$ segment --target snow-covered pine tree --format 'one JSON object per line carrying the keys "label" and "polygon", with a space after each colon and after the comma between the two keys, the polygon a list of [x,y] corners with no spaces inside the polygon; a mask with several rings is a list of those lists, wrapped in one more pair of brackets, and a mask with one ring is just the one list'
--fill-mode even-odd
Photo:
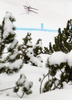
{"label": "snow-covered pine tree", "polygon": [[[71,56],[72,54],[72,19],[70,19],[67,23],[66,29],[65,27],[64,29],[61,33],[61,31],[60,27],[58,31],[59,31],[58,37],[57,35],[55,38],[55,44],[53,46],[54,53],[51,54],[47,61],[47,62],[46,66],[48,67],[48,71],[47,75],[44,75],[42,80],[41,78],[40,81],[41,83],[40,92],[44,92],[54,90],[58,88],[59,89],[63,88],[65,82],[66,83],[72,82],[72,62],[71,64],[72,60]],[[41,90],[42,84],[44,80],[47,76],[48,78],[48,80],[45,84],[43,90]],[[58,52],[55,52],[56,51]]]}
{"label": "snow-covered pine tree", "polygon": [[36,57],[38,55],[43,53],[42,40],[43,39],[38,39],[34,47],[33,48],[34,56]]}
{"label": "snow-covered pine tree", "polygon": [[[32,81],[28,81],[25,75],[23,74],[21,74],[17,82],[16,81],[16,85],[13,89],[14,92],[21,98],[25,95],[23,94],[27,94],[28,95],[32,93],[32,90],[31,89],[33,85],[33,82]],[[20,97],[20,95],[22,91],[22,95]]]}
{"label": "snow-covered pine tree", "polygon": [[22,59],[20,58],[20,54],[18,50],[17,51],[18,42],[15,38],[15,34],[16,35],[14,31],[15,29],[15,25],[14,27],[13,23],[15,20],[15,19],[10,12],[6,12],[6,14],[2,22],[2,24],[0,28],[1,30],[0,37],[1,35],[0,40],[0,48],[1,46],[0,51],[1,51],[0,54],[0,73],[4,72],[8,73],[12,73],[17,71],[22,67],[23,63]]}
{"label": "snow-covered pine tree", "polygon": [[28,63],[30,59],[30,57],[26,54],[30,51],[28,50],[32,51],[32,46],[33,48],[32,42],[31,33],[27,33],[27,34],[23,39],[23,44],[19,46],[18,45],[18,50],[21,51],[22,58],[24,62],[24,63]]}
{"label": "snow-covered pine tree", "polygon": [[[0,28],[0,59],[4,48],[4,44],[2,40],[3,38],[1,31],[1,25]],[[0,61],[1,63],[1,58]]]}
{"label": "snow-covered pine tree", "polygon": [[48,47],[44,47],[44,52],[42,53],[46,54],[50,54],[49,53]]}
{"label": "snow-covered pine tree", "polygon": [[53,52],[53,48],[51,42],[49,44],[49,54],[52,54]]}
{"label": "snow-covered pine tree", "polygon": [[62,51],[66,53],[70,51],[71,49],[72,51],[72,19],[68,20],[66,27],[66,29],[65,27],[61,33],[61,29],[59,28],[58,32],[59,32],[58,36],[55,37],[55,42],[53,46],[54,51]]}
{"label": "snow-covered pine tree", "polygon": [[[42,64],[42,61],[40,57],[38,55],[37,57],[38,53],[37,54],[35,57],[33,49],[34,48],[32,44],[32,42],[31,33],[26,33],[28,34],[24,37],[26,38],[23,38],[23,44],[18,47],[18,50],[21,51],[22,58],[24,61],[24,63],[28,64],[26,63],[30,63],[35,66],[41,67],[42,66],[41,62]],[[41,47],[41,44],[37,44],[40,45]]]}
{"label": "snow-covered pine tree", "polygon": [[53,47],[51,43],[49,43],[49,48],[46,48],[45,46],[44,50],[45,48],[44,52],[50,54],[54,52],[55,51],[62,51],[66,53],[67,53],[72,50],[72,19],[68,20],[67,22],[66,29],[65,27],[62,31],[60,27],[58,30],[58,35],[54,38],[55,44],[54,42]]}
{"label": "snow-covered pine tree", "polygon": [[53,47],[50,41],[49,46],[50,47],[44,47],[44,54],[52,54],[53,52]]}
{"label": "snow-covered pine tree", "polygon": [[[6,12],[6,14],[4,18],[1,26],[0,27],[0,74],[5,72],[6,73],[8,74],[19,71],[20,67],[21,68],[23,64],[22,55],[21,57],[21,52],[19,52],[18,47],[18,42],[15,38],[16,35],[14,31],[15,29],[15,25],[14,27],[13,23],[15,20],[15,19],[10,12]],[[20,77],[16,83],[16,85],[14,87],[8,88],[1,90],[0,91],[0,92],[8,90],[13,89],[13,93],[14,91],[17,95],[18,96],[21,98],[25,95],[23,94],[27,94],[27,95],[32,93],[31,86],[32,88],[33,82],[31,81],[27,81],[26,76],[23,74],[21,74]],[[22,92],[22,95],[18,94]]]}
{"label": "snow-covered pine tree", "polygon": [[43,50],[42,45],[42,40],[40,39],[38,39],[36,44],[31,48],[28,49],[27,52],[28,50],[27,54],[30,59],[29,61],[33,66],[42,67],[42,62],[43,62],[40,56],[38,55],[44,52],[41,51]]}

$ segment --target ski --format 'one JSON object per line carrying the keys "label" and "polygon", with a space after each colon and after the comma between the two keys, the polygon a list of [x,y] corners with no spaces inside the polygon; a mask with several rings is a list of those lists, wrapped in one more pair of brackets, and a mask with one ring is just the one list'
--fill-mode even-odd
{"label": "ski", "polygon": [[38,9],[31,7],[29,8],[31,9],[38,10]]}
{"label": "ski", "polygon": [[37,14],[39,13],[32,10],[30,10],[30,12],[33,12]]}

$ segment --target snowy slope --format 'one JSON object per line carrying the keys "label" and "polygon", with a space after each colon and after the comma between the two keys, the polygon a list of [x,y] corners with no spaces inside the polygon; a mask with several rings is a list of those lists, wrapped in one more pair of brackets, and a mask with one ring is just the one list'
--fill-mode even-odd
{"label": "snowy slope", "polygon": [[[21,98],[17,98],[17,100],[49,100],[47,99],[52,100],[67,100],[72,98],[72,93],[71,95],[72,91],[72,90],[58,90],[54,92],[52,91],[48,93],[42,94],[41,95],[37,97],[25,98],[19,99]],[[11,98],[13,97],[9,97],[3,96],[5,97],[1,96],[0,95],[0,99],[3,100],[16,100],[16,98],[15,97]]]}
{"label": "snowy slope", "polygon": [[[9,76],[5,74],[1,74],[0,77],[0,90],[3,89],[7,88],[8,87],[12,87],[16,84],[15,83],[19,77],[20,74],[23,73],[27,76],[27,79],[33,82],[33,86],[32,89],[33,93],[32,94],[27,96],[28,95],[24,95],[24,98],[23,96],[22,100],[24,99],[25,100],[49,100],[47,99],[52,100],[67,100],[72,98],[72,85],[66,85],[66,83],[64,89],[59,90],[55,90],[50,92],[40,94],[39,92],[39,88],[40,84],[38,80],[39,80],[40,77],[42,77],[42,75],[47,73],[47,69],[43,68],[40,68],[28,65],[24,65],[23,69],[21,69],[19,73],[12,75]],[[16,94],[11,91],[13,90],[7,90],[9,91],[0,92],[0,99],[3,100],[17,100],[15,99],[20,100],[21,100],[21,98],[17,97],[17,95]]]}
{"label": "snowy slope", "polygon": [[[21,69],[19,73],[11,75],[1,74],[0,77],[0,82],[1,80],[0,85],[0,90],[3,89],[10,87],[16,86],[15,85],[15,83],[18,79],[20,74],[22,74],[22,73],[26,75],[27,79],[28,80],[33,82],[33,86],[32,89],[33,93],[30,95],[28,96],[30,97],[34,97],[38,95],[39,95],[39,86],[40,88],[39,78],[43,76],[42,75],[47,73],[47,69],[43,68],[39,68],[34,66],[28,65],[25,64],[22,69]],[[8,91],[1,92],[4,97],[5,94],[5,97],[8,93],[10,97],[17,97],[15,93],[14,94],[12,90],[8,90]],[[25,97],[27,98],[26,94]]]}

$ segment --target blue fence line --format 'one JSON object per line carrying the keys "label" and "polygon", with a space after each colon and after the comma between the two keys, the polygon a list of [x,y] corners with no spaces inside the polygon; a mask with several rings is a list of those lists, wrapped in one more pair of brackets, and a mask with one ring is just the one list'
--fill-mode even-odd
{"label": "blue fence line", "polygon": [[33,31],[39,31],[52,32],[57,32],[57,30],[51,29],[44,29],[44,25],[45,24],[41,23],[41,28],[16,28],[16,30],[20,30]]}

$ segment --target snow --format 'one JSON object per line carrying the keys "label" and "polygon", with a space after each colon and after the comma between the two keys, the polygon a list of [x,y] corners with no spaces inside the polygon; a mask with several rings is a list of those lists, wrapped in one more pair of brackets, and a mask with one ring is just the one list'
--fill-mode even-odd
{"label": "snow", "polygon": [[[72,15],[71,13],[72,9],[72,4],[71,0],[36,0],[37,1],[33,0],[0,0],[0,22],[1,22],[7,10],[8,11],[12,12],[13,16],[15,16],[16,20],[15,25],[17,27],[21,27],[40,28],[40,23],[44,23],[44,28],[51,29],[56,29],[56,31],[59,27],[64,28],[68,19],[71,19]],[[28,79],[28,80],[33,81],[33,85],[32,89],[33,93],[32,94],[28,96],[24,95],[23,100],[58,100],[67,100],[72,98],[72,86],[70,85],[66,85],[65,89],[52,91],[46,93],[40,94],[39,91],[40,84],[38,80],[39,80],[40,76],[41,78],[43,74],[47,74],[47,68],[45,68],[45,65],[48,57],[50,57],[50,64],[59,64],[64,61],[68,61],[68,63],[71,67],[72,65],[72,60],[71,62],[72,56],[72,50],[71,52],[67,54],[67,55],[61,52],[56,53],[56,51],[52,56],[46,55],[39,55],[41,56],[43,60],[42,67],[38,67],[32,66],[29,64],[24,64],[23,68],[21,69],[19,73],[14,73],[13,75],[1,74],[0,75],[0,90],[8,87],[12,87],[14,86],[16,81],[19,79],[19,75],[23,73],[25,74]],[[33,44],[35,44],[38,39],[41,38],[42,40],[43,46],[47,46],[48,47],[49,42],[55,43],[54,42],[54,37],[59,33],[53,33],[55,32],[50,33],[50,32],[29,31],[30,32],[32,33]],[[13,91],[9,90],[10,91],[7,91],[0,93],[0,99],[3,100],[22,100],[14,94]],[[20,14],[25,12],[24,11],[23,4],[27,4],[25,3],[27,2],[31,5],[39,9],[38,13],[40,13],[37,15],[32,13],[28,14]],[[11,14],[7,13],[7,16],[5,16],[6,20],[4,21],[8,23],[5,24],[4,30],[5,28],[4,37],[4,38],[8,36],[8,32],[12,32],[12,28],[14,27],[10,22],[8,19],[9,16],[13,17],[12,16]],[[17,38],[20,44],[21,42],[22,44],[22,38],[25,37],[28,31],[24,31],[22,30],[23,31],[16,30]],[[19,61],[18,59],[15,63],[8,65],[12,68],[14,67],[18,67],[21,65],[22,61],[21,59]],[[14,41],[14,43],[9,47],[12,47],[12,49],[17,42],[18,41]],[[41,64],[37,62],[37,60],[32,58],[32,60],[35,60],[38,65]],[[3,65],[4,64],[0,64],[0,69]],[[16,55],[14,55],[10,57],[12,58]],[[28,86],[28,84],[25,85]],[[30,44],[29,42],[28,44]],[[17,65],[19,66],[16,66]]]}
{"label": "snow", "polygon": [[[41,94],[40,96],[26,99],[26,98],[21,99],[24,100],[22,99],[26,100],[49,100],[47,99],[52,100],[69,100],[67,99],[72,98],[72,94],[71,96],[72,90],[64,90],[66,91],[62,90],[57,91],[59,90],[55,91],[56,92],[51,91],[51,93],[49,92],[50,93]],[[16,98],[6,97],[4,96],[4,99],[3,98],[2,96],[0,96],[1,100],[3,99],[7,100],[16,100]],[[17,98],[17,100],[22,100],[18,98]]]}
{"label": "snow", "polygon": [[0,63],[0,69],[5,66],[4,65],[3,63]]}
{"label": "snow", "polygon": [[56,64],[60,65],[62,62],[66,62],[66,54],[60,51],[58,52],[54,52],[49,58],[49,64],[51,65]]}
{"label": "snow", "polygon": [[32,42],[30,41],[28,41],[27,45],[30,46],[32,46]]}
{"label": "snow", "polygon": [[17,68],[19,69],[21,66],[23,62],[22,59],[20,59],[16,60],[16,61],[12,63],[7,63],[9,62],[5,63],[5,66],[9,67],[10,69]]}
{"label": "snow", "polygon": [[69,100],[67,99],[72,98],[71,91],[72,93],[72,90],[57,90],[54,92],[55,91],[51,91],[51,92],[40,95],[38,98],[35,99],[40,100],[49,100],[47,99],[52,100]]}
{"label": "snow", "polygon": [[4,17],[5,21],[4,30],[3,37],[6,38],[10,33],[15,34],[13,30],[14,26],[15,27],[11,22],[9,19],[9,18],[14,17],[10,14],[12,13],[6,12],[5,19]]}
{"label": "snow", "polygon": [[72,66],[72,49],[67,55],[67,61],[69,66]]}
{"label": "snow", "polygon": [[19,84],[19,85],[24,83],[26,80],[26,76],[22,74],[19,76],[21,76],[18,80],[17,84]]}
{"label": "snow", "polygon": [[12,60],[17,56],[19,52],[15,52],[14,54],[10,56],[11,61]]}
{"label": "snow", "polygon": [[41,60],[36,57],[34,57],[34,54],[32,53],[34,53],[32,48],[28,48],[30,49],[27,49],[27,55],[30,59],[30,61],[31,63],[36,65],[38,67],[42,67],[42,63]]}
{"label": "snow", "polygon": [[8,49],[13,49],[18,42],[15,38],[14,40],[11,44]]}
{"label": "snow", "polygon": [[48,58],[49,58],[49,63],[50,65],[57,64],[59,65],[64,62],[67,62],[70,67],[72,66],[72,49],[70,52],[66,54],[60,51],[52,53]]}
{"label": "snow", "polygon": [[30,86],[34,85],[32,84],[34,83],[30,81],[26,81],[24,86],[28,89],[27,90],[31,87]]}
{"label": "snow", "polygon": [[[23,96],[22,100],[49,100],[47,99],[52,100],[63,100],[61,99],[65,100],[69,100],[67,99],[72,98],[72,85],[68,85],[66,84],[64,88],[65,89],[51,91],[49,92],[40,94],[39,92],[39,88],[40,84],[38,81],[40,77],[41,77],[43,73],[46,74],[47,73],[47,69],[43,68],[40,68],[32,66],[25,64],[22,69],[21,69],[19,73],[13,75],[9,75],[11,76],[5,74],[1,74],[0,81],[1,79],[0,85],[0,89],[1,89],[14,86],[15,83],[19,77],[20,74],[23,73],[26,75],[27,79],[27,80],[31,80],[33,82],[33,86],[32,89],[33,93],[32,94],[27,96],[28,95],[24,95],[24,98]],[[21,98],[17,97],[16,94],[14,94],[10,89],[8,93],[8,91],[4,92],[3,91],[1,95],[0,93],[0,99],[3,100],[17,100],[15,99],[20,100],[21,100]],[[5,96],[8,94],[9,94],[9,96]],[[26,87],[28,84],[27,82]]]}
{"label": "snow", "polygon": [[[47,99],[52,100],[63,100],[61,99],[65,100],[69,100],[67,99],[72,98],[72,94],[71,96],[72,90],[64,90],[66,91],[62,90],[58,90],[54,92],[52,90],[50,94],[50,92],[48,93],[41,94],[40,96],[26,99],[27,98],[23,98],[21,99],[17,98],[17,100],[49,100]],[[5,100],[3,99],[8,100],[16,100],[16,98],[8,97],[4,96],[4,98],[1,96],[0,95],[1,100]]]}
{"label": "snow", "polygon": [[48,59],[50,55],[46,54],[41,54],[39,55],[43,62],[42,63],[42,68],[46,68],[47,59]]}
{"label": "snow", "polygon": [[39,59],[33,56],[31,56],[30,59],[31,62],[39,67],[42,67],[42,64],[40,60],[37,60]]}
{"label": "snow", "polygon": [[[28,96],[24,96],[23,98],[28,98],[26,97],[30,98],[28,97],[35,97],[33,96],[39,95],[39,89],[40,83],[39,82],[39,78],[42,77],[43,72],[44,74],[47,73],[47,70],[43,68],[39,68],[34,66],[32,66],[28,64],[24,64],[23,68],[19,71],[21,72],[12,75],[2,74],[1,75],[0,80],[1,80],[0,84],[1,82],[0,89],[0,90],[8,87],[12,87],[15,86],[15,82],[19,79],[19,75],[22,74],[26,74],[24,75],[28,78],[26,79],[33,82],[33,86],[32,89],[33,93],[32,94]],[[19,97],[16,96],[17,95],[12,92],[14,91],[9,90],[9,94],[10,96],[8,97],[13,97],[14,98],[15,97],[15,99]],[[7,94],[8,91],[4,92],[2,94],[3,96]]]}

